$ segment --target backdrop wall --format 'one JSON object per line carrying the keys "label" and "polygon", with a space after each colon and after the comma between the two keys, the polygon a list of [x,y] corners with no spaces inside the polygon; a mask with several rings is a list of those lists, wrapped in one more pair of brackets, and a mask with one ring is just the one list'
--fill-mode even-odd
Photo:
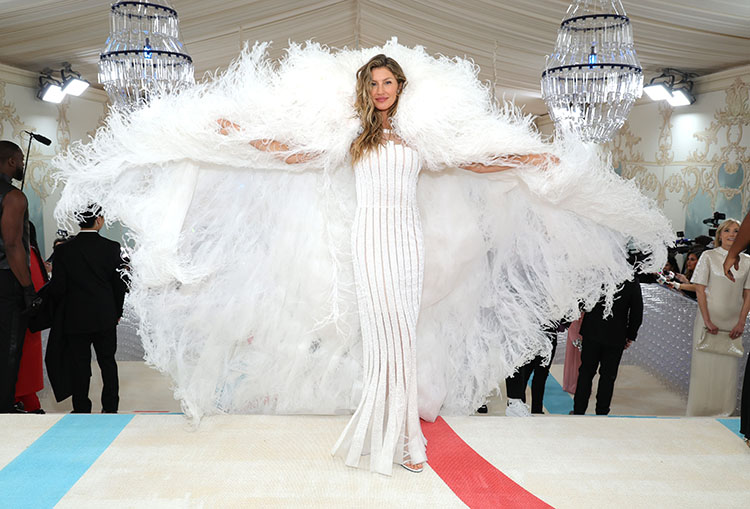
{"label": "backdrop wall", "polygon": [[[707,233],[707,227],[702,221],[718,211],[739,220],[747,213],[750,203],[750,65],[697,79],[695,86],[697,100],[693,105],[673,108],[666,103],[642,99],[632,110],[628,120],[616,136],[605,148],[611,150],[615,168],[624,178],[634,179],[643,192],[657,202],[671,221],[675,230],[683,231],[690,238]],[[551,134],[553,127],[546,116],[539,121],[541,131]]]}
{"label": "backdrop wall", "polygon": [[63,150],[73,141],[86,139],[95,132],[105,116],[107,96],[103,91],[91,89],[79,97],[68,97],[60,104],[47,103],[36,98],[38,87],[38,74],[0,64],[0,139],[14,141],[27,153],[29,136],[22,131],[26,130],[42,134],[53,141],[49,147],[35,141],[31,145],[24,191],[29,201],[30,220],[35,223],[40,247],[46,257],[50,255],[57,228],[52,214],[59,194],[50,175],[49,163],[53,156]]}

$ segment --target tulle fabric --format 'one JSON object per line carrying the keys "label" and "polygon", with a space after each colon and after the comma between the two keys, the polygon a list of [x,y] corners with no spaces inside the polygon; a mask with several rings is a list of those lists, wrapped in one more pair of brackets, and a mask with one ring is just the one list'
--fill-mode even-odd
{"label": "tulle fabric", "polygon": [[[137,319],[148,363],[173,377],[175,394],[190,418],[219,413],[350,413],[357,405],[362,389],[362,359],[350,239],[356,199],[348,149],[359,128],[353,109],[355,70],[376,53],[385,53],[400,62],[408,78],[395,121],[395,134],[418,152],[424,163],[417,193],[425,241],[424,285],[417,331],[419,410],[423,418],[472,412],[514,369],[537,355],[548,356],[551,348],[541,329],[551,319],[578,317],[579,304],[592,307],[603,293],[610,298],[618,285],[633,274],[626,260],[627,245],[653,253],[643,269],[654,270],[662,265],[671,236],[669,221],[633,185],[617,176],[597,148],[562,139],[551,145],[542,141],[527,116],[494,105],[472,62],[427,55],[422,48],[406,48],[394,40],[381,47],[352,51],[332,51],[315,44],[292,45],[278,66],[266,60],[264,44],[245,51],[227,72],[179,94],[159,99],[134,112],[114,111],[92,141],[75,145],[54,160],[57,178],[65,184],[55,217],[67,224],[89,201],[102,204],[110,221],[118,220],[128,228],[132,275],[128,309]],[[497,154],[555,153],[562,163],[546,170],[528,166],[493,175],[477,175],[456,168],[466,162],[492,162]],[[314,157],[301,165],[285,165],[283,155],[254,150],[248,140],[272,138]],[[239,132],[221,136],[215,119],[228,118],[242,126]]]}

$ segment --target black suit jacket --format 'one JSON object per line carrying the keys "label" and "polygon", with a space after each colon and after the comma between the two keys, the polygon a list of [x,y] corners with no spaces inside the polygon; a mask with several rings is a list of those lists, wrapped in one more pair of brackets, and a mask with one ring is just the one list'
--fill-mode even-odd
{"label": "black suit jacket", "polygon": [[63,306],[61,322],[63,333],[71,334],[96,332],[114,328],[122,315],[124,298],[127,288],[121,273],[125,266],[121,256],[121,251],[119,243],[105,238],[94,232],[84,232],[56,247],[53,265],[53,272],[49,291],[56,307]]}
{"label": "black suit jacket", "polygon": [[626,340],[635,340],[643,318],[643,303],[640,285],[637,279],[633,281],[626,281],[621,288],[615,295],[611,316],[604,317],[604,303],[600,302],[589,312],[585,313],[580,329],[580,333],[585,340],[592,340],[612,346],[624,346]]}

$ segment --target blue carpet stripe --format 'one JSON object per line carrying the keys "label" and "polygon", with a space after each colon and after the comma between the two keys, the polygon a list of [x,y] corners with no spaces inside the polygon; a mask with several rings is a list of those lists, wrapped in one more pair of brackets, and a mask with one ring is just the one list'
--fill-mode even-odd
{"label": "blue carpet stripe", "polygon": [[62,418],[22,453],[0,471],[0,493],[3,507],[26,508],[53,507],[70,489],[92,465],[133,418],[133,415],[85,415],[67,415]]}
{"label": "blue carpet stripe", "polygon": [[[562,387],[550,372],[545,384],[544,403],[544,407],[550,414],[568,415],[573,409],[573,399],[571,395],[563,390]],[[533,374],[529,381],[529,385],[531,385],[533,378]]]}
{"label": "blue carpet stripe", "polygon": [[740,418],[718,418],[717,421],[724,425],[727,428],[738,436],[744,439],[745,438],[740,432]]}

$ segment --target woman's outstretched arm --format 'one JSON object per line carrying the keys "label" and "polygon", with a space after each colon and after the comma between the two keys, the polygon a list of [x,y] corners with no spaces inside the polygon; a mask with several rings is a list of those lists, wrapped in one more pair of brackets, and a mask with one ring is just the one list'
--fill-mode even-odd
{"label": "woman's outstretched arm", "polygon": [[[267,152],[291,152],[290,147],[275,140],[252,140],[248,143],[259,150]],[[223,118],[216,120],[220,127],[219,132],[224,135],[228,135],[233,131],[240,131],[240,125]],[[314,158],[312,155],[295,153],[282,159],[288,164],[297,164],[306,162]]]}
{"label": "woman's outstretched arm", "polygon": [[478,163],[473,163],[460,166],[460,168],[477,173],[493,173],[513,169],[519,166],[530,165],[542,167],[548,167],[559,163],[559,159],[554,155],[547,153],[542,154],[510,155],[497,158],[498,164],[487,165]]}

